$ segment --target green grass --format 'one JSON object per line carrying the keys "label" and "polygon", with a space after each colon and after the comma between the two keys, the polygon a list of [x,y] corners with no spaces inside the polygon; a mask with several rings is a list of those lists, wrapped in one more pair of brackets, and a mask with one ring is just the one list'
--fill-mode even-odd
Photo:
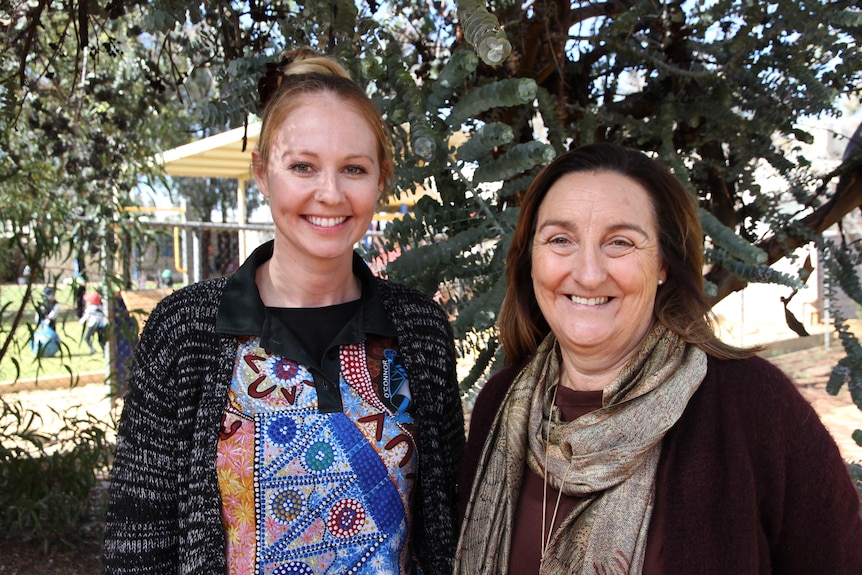
{"label": "green grass", "polygon": [[[25,380],[61,375],[71,376],[96,371],[105,371],[106,367],[103,354],[93,338],[98,351],[92,356],[83,340],[83,326],[76,319],[71,290],[68,286],[58,286],[57,297],[62,307],[62,314],[57,323],[57,330],[62,342],[60,355],[50,358],[37,358],[30,349],[28,344],[32,330],[35,326],[33,305],[27,305],[22,322],[16,331],[15,337],[6,354],[0,361],[0,382],[7,382],[18,379]],[[24,287],[13,284],[1,284],[0,289],[0,310],[8,303],[0,323],[0,341],[5,341],[11,327],[12,315],[19,308],[24,292]],[[35,298],[41,297],[42,286],[34,287]]]}

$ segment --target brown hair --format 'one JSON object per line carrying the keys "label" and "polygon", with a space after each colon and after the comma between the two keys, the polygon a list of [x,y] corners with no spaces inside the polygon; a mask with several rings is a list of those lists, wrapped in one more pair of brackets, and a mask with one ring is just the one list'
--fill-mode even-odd
{"label": "brown hair", "polygon": [[613,172],[633,180],[646,190],[654,207],[659,235],[659,252],[667,271],[666,281],[657,292],[654,309],[655,318],[685,341],[718,358],[743,358],[753,355],[759,348],[742,349],[727,344],[718,339],[711,326],[711,311],[703,289],[703,238],[695,200],[678,179],[661,164],[639,151],[608,143],[600,143],[580,147],[559,156],[540,173],[530,186],[521,203],[519,220],[512,238],[506,261],[507,291],[501,308],[498,326],[507,364],[516,364],[533,354],[550,329],[538,305],[533,288],[531,251],[539,208],[552,185],[563,176],[571,173],[603,171]]}
{"label": "brown hair", "polygon": [[359,85],[351,79],[347,70],[333,58],[322,54],[310,48],[303,47],[288,51],[279,63],[267,63],[267,73],[259,80],[258,87],[262,110],[261,119],[262,124],[257,146],[256,168],[265,168],[269,160],[270,151],[278,129],[286,118],[295,108],[300,97],[328,92],[339,97],[366,119],[375,135],[381,171],[385,184],[384,193],[391,189],[394,176],[393,148],[389,129],[375,105]]}

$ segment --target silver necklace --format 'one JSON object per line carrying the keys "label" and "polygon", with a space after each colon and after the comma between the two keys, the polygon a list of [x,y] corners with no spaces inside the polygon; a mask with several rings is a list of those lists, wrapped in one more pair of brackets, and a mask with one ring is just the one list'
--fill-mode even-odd
{"label": "silver necklace", "polygon": [[542,518],[542,528],[540,546],[541,553],[540,564],[540,572],[541,572],[549,545],[554,532],[554,526],[559,509],[562,494],[569,472],[571,468],[573,459],[570,459],[560,485],[556,501],[551,519],[550,526],[547,526],[546,516],[547,506],[548,474],[548,455],[550,440],[550,427],[553,410],[556,409],[556,400],[559,382],[554,390],[546,431],[546,438],[544,460],[543,495]]}

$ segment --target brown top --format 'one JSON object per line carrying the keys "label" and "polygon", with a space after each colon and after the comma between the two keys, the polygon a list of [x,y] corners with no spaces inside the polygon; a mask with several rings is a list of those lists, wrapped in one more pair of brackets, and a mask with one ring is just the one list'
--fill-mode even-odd
{"label": "brown top", "polygon": [[[542,508],[544,500],[546,526],[544,533],[545,539],[549,538],[551,524],[553,520],[553,530],[557,528],[581,498],[559,494],[558,490],[548,484],[546,499],[544,495],[544,479],[527,467],[525,473],[518,504],[515,513],[509,562],[509,574],[538,574],[542,550]],[[573,421],[579,417],[602,407],[602,391],[578,391],[558,386],[556,403],[563,421]],[[560,503],[557,509],[558,494]]]}

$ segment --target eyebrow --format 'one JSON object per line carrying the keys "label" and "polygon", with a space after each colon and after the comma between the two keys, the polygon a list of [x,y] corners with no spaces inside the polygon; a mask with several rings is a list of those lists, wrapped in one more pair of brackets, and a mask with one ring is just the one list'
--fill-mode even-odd
{"label": "eyebrow", "polygon": [[[293,150],[295,149],[285,149],[278,155],[279,159],[283,159],[292,156],[308,156],[314,158],[320,157],[318,153],[302,149]],[[364,159],[374,163],[375,159],[373,155],[362,153],[351,153],[341,159],[348,161],[359,159]]]}
{"label": "eyebrow", "polygon": [[[620,222],[609,226],[607,231],[614,232],[629,230],[637,232],[641,234],[645,237],[651,237],[641,226],[632,223]],[[563,220],[551,219],[541,223],[536,229],[538,231],[548,227],[558,226],[570,230],[576,229],[576,226],[571,222],[567,220]]]}

